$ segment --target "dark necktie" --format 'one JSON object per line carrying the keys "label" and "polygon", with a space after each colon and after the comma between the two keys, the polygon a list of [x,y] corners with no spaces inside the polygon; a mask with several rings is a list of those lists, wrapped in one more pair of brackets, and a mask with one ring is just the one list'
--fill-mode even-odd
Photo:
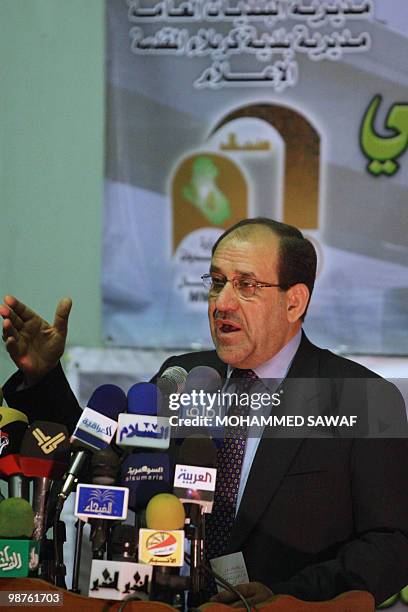
{"label": "dark necktie", "polygon": [[[243,461],[248,433],[247,425],[240,425],[236,427],[226,426],[223,443],[217,454],[217,477],[213,509],[212,514],[206,516],[206,559],[208,560],[225,554],[235,518],[237,499]],[[259,377],[251,370],[234,369],[231,375],[231,379],[237,379],[237,391],[238,395],[249,392],[250,388]],[[239,401],[237,405],[232,405],[228,412],[228,416],[249,416],[249,405],[241,406]]]}

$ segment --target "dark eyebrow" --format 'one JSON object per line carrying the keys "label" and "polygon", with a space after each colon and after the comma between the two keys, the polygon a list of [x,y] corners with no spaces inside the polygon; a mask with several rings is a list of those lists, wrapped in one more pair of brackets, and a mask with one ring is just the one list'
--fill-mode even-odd
{"label": "dark eyebrow", "polygon": [[[235,276],[245,277],[250,278],[256,279],[256,275],[252,272],[236,270],[235,272]],[[224,276],[226,275],[216,266],[212,264],[211,264],[210,268],[210,272],[216,272],[221,274]]]}

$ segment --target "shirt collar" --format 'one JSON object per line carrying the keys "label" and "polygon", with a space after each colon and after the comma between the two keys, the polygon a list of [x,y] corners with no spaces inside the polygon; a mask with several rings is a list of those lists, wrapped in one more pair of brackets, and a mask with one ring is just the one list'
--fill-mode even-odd
{"label": "shirt collar", "polygon": [[[260,379],[281,379],[285,378],[300,344],[302,335],[302,330],[300,329],[292,339],[275,355],[270,360],[252,369]],[[228,365],[227,378],[229,378],[234,368]]]}

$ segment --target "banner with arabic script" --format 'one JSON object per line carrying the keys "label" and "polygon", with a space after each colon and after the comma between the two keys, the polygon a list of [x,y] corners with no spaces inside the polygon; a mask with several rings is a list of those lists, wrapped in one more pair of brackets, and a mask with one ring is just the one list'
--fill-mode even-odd
{"label": "banner with arabic script", "polygon": [[212,346],[206,316],[206,294],[199,277],[208,271],[212,244],[223,230],[243,217],[266,216],[299,226],[314,243],[319,255],[318,279],[305,327],[313,341],[342,352],[408,354],[408,76],[405,65],[408,54],[408,28],[403,26],[405,0],[357,0],[107,0],[108,41],[107,62],[107,128],[102,289],[104,337],[112,345],[185,349]]}

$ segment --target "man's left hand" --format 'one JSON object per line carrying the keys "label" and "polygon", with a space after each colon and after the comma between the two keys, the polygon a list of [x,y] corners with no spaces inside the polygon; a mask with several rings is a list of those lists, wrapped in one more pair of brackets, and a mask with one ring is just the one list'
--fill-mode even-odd
{"label": "man's left hand", "polygon": [[[273,592],[263,584],[259,582],[248,582],[250,583],[245,583],[235,586],[235,588],[247,601],[252,606],[261,603],[273,596]],[[236,595],[229,591],[222,591],[222,592],[212,597],[210,601],[229,605],[236,608],[245,608],[242,602]]]}

